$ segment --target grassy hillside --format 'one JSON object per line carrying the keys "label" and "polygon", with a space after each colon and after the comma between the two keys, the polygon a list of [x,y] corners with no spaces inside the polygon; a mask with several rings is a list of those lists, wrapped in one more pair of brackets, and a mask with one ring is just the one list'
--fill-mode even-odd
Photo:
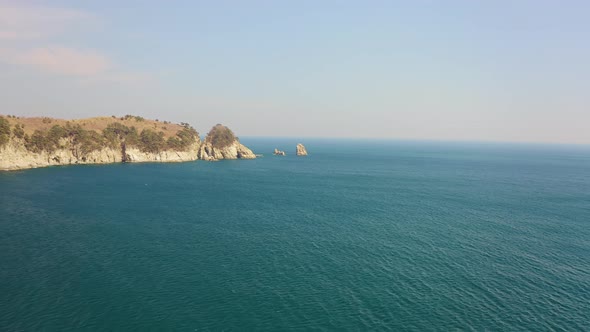
{"label": "grassy hillside", "polygon": [[138,116],[129,115],[122,117],[100,117],[84,119],[68,120],[40,117],[29,118],[0,115],[0,144],[6,144],[10,137],[22,140],[27,150],[37,153],[44,151],[50,152],[63,147],[66,141],[69,145],[80,149],[81,153],[86,153],[106,147],[119,148],[136,147],[145,152],[155,153],[165,150],[185,151],[198,137],[198,132],[186,123],[174,124],[166,121],[148,120]]}
{"label": "grassy hillside", "polygon": [[164,133],[164,138],[175,136],[178,131],[184,129],[183,125],[170,123],[166,121],[159,121],[146,119],[136,116],[128,115],[124,117],[97,117],[82,119],[67,120],[44,117],[16,117],[4,115],[0,115],[4,117],[9,123],[12,128],[17,124],[23,125],[25,134],[32,135],[37,130],[43,131],[48,130],[55,125],[65,126],[68,122],[73,125],[79,125],[86,130],[92,130],[97,132],[101,132],[110,124],[115,122],[130,127],[135,127],[139,133],[145,129],[150,129],[158,132],[160,131]]}

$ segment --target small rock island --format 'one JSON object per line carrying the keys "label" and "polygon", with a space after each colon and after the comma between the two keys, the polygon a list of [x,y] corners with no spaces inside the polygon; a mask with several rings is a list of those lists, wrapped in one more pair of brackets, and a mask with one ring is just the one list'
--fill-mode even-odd
{"label": "small rock island", "polygon": [[306,149],[304,145],[300,143],[296,145],[296,155],[299,156],[307,156],[308,154]]}
{"label": "small rock island", "polygon": [[137,116],[128,115],[121,117],[101,117],[73,120],[67,120],[44,117],[27,118],[10,115],[0,117],[0,170],[13,170],[60,165],[83,164],[99,164],[129,162],[175,162],[192,161],[198,159],[212,161],[223,159],[253,159],[257,156],[249,149],[243,145],[230,129],[220,124],[213,127],[202,142],[197,131],[187,123],[176,124],[166,121],[150,120]]}
{"label": "small rock island", "polygon": [[214,161],[224,159],[255,159],[256,155],[248,148],[240,143],[238,139],[229,128],[220,124],[218,124],[210,130],[198,151],[198,158],[203,160]]}

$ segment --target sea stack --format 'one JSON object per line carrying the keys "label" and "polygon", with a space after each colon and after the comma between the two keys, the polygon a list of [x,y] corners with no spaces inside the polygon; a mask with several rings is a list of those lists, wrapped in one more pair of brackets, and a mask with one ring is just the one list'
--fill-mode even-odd
{"label": "sea stack", "polygon": [[287,154],[283,151],[279,150],[275,148],[274,153],[272,154],[280,156],[284,156]]}
{"label": "sea stack", "polygon": [[198,153],[198,158],[202,160],[213,161],[224,159],[255,159],[256,155],[248,148],[239,142],[239,140],[229,128],[220,124],[216,124],[209,132],[200,147]]}
{"label": "sea stack", "polygon": [[308,154],[306,150],[306,149],[303,144],[299,143],[296,147],[296,152],[297,156],[307,156]]}

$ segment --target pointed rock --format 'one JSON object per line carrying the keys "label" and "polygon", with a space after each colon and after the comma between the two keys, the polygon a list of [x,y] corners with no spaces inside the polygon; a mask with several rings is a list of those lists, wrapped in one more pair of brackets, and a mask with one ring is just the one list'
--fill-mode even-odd
{"label": "pointed rock", "polygon": [[306,150],[306,149],[303,144],[299,143],[296,147],[296,152],[297,156],[307,156],[308,154]]}

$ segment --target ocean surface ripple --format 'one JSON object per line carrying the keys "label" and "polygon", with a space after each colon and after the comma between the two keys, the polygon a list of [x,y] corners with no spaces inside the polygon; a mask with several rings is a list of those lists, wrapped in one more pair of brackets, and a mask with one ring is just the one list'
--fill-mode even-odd
{"label": "ocean surface ripple", "polygon": [[[462,143],[311,140],[305,142],[310,155],[300,159],[292,152],[285,157],[266,156],[250,161],[193,162],[174,164],[135,164],[59,167],[0,173],[0,331],[156,330],[199,331],[238,330],[490,330],[507,331],[590,330],[590,151],[589,147]],[[295,140],[243,139],[256,153],[295,147]]]}

